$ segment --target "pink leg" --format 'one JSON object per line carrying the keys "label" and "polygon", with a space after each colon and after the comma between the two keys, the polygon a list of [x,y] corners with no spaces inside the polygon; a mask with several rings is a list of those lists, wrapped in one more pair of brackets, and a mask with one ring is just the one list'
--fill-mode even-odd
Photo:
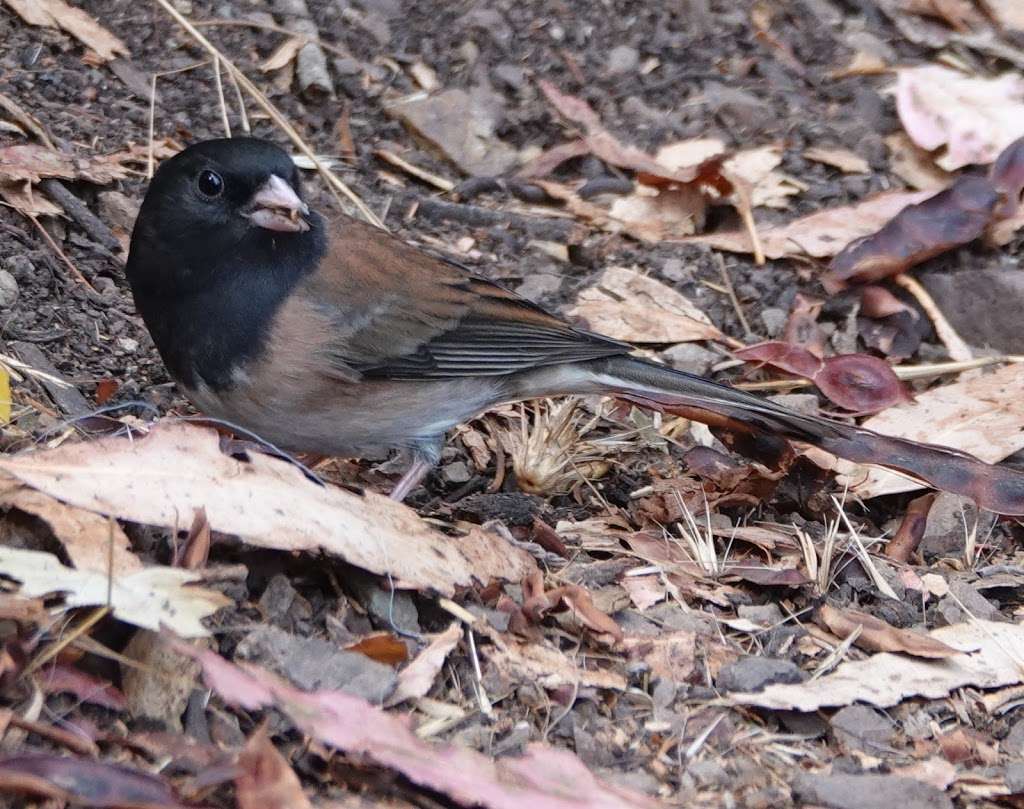
{"label": "pink leg", "polygon": [[390,499],[401,502],[419,485],[433,466],[431,461],[416,457],[389,495]]}

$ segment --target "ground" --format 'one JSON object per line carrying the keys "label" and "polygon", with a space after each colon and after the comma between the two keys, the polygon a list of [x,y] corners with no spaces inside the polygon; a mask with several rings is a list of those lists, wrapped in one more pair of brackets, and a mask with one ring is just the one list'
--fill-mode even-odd
{"label": "ground", "polygon": [[[809,619],[821,606],[862,610],[894,626],[930,630],[964,621],[964,609],[993,622],[1020,623],[1024,577],[1016,522],[981,518],[980,558],[966,561],[959,500],[943,496],[931,510],[916,564],[882,567],[897,589],[886,596],[849,550],[837,555],[836,574],[821,588],[801,565],[800,534],[822,545],[843,489],[805,460],[783,464],[784,475],[725,452],[707,461],[723,558],[736,540],[755,571],[718,578],[692,566],[676,528],[703,491],[692,475],[695,432],[685,424],[672,434],[643,413],[587,401],[580,413],[603,407],[593,438],[630,431],[629,449],[588,466],[595,481],[561,492],[521,493],[493,436],[519,412],[505,410],[450,440],[441,465],[410,504],[444,530],[484,523],[529,548],[547,574],[539,593],[581,584],[594,598],[584,609],[575,590],[551,600],[572,610],[529,614],[530,587],[459,588],[454,600],[486,623],[477,644],[497,635],[556,650],[573,666],[620,678],[614,687],[577,676],[549,677],[485,653],[482,676],[465,641],[452,652],[414,718],[438,723],[430,738],[506,758],[539,741],[574,752],[603,782],[684,806],[911,805],[993,806],[1023,794],[1024,712],[998,689],[1018,681],[965,682],[930,700],[911,693],[876,710],[855,697],[809,713],[727,704],[721,697],[827,670],[841,630]],[[295,21],[258,0],[173,2],[264,91],[318,155],[335,156],[338,175],[396,233],[563,313],[607,266],[629,266],[683,294],[728,337],[747,344],[778,337],[798,292],[825,300],[820,322],[836,353],[858,337],[854,296],[824,294],[817,261],[778,260],[759,267],[746,254],[723,254],[738,306],[727,295],[718,252],[695,244],[638,241],[589,226],[574,231],[567,252],[552,248],[577,222],[497,190],[463,201],[497,214],[483,227],[465,213],[443,218],[428,203],[439,191],[380,159],[381,149],[457,184],[470,177],[388,111],[396,98],[421,91],[414,76],[426,65],[442,89],[485,90],[496,138],[517,151],[548,149],[566,140],[569,132],[537,85],[542,79],[588,102],[619,140],[649,150],[694,136],[719,138],[731,149],[781,143],[783,172],[805,185],[783,211],[758,209],[762,226],[901,187],[883,138],[901,129],[890,93],[891,74],[837,76],[859,50],[901,65],[935,61],[936,49],[911,39],[873,1],[787,0],[778,3],[510,2],[306,1],[327,53],[334,94],[312,98],[300,96],[291,69],[260,72]],[[192,412],[169,378],[135,309],[123,272],[123,252],[105,248],[75,221],[41,217],[45,234],[12,207],[1,206],[0,264],[18,287],[3,312],[2,352],[56,372],[85,398],[53,401],[37,381],[15,386],[13,423],[3,435],[10,453],[59,435],[69,418],[100,407],[117,416]],[[105,65],[60,29],[28,26],[0,2],[0,90],[38,120],[59,150],[99,156],[155,140],[184,144],[225,134],[218,85],[206,52],[156,3],[86,0],[78,4],[129,45],[130,57]],[[388,582],[331,558],[252,549],[215,533],[211,562],[246,567],[226,589],[235,606],[217,613],[214,647],[230,659],[255,661],[307,690],[350,685],[347,675],[302,672],[301,660],[325,660],[380,632],[413,655],[452,619],[432,595],[391,590]],[[90,729],[98,758],[156,771],[153,761],[171,762],[166,780],[201,805],[248,808],[241,785],[202,787],[202,778],[239,748],[268,714],[268,731],[319,805],[459,806],[473,803],[369,755],[334,753],[284,710],[234,711],[190,702],[184,728],[164,711],[90,705],[79,690],[52,688],[43,719],[60,716]],[[115,184],[65,183],[123,241],[146,186],[144,161]],[[975,243],[929,261],[918,277],[1016,270],[1020,238],[997,250]],[[892,536],[920,491],[848,505],[863,537]],[[331,480],[387,491],[395,473],[371,460],[323,462],[316,470]],[[124,521],[135,551],[149,563],[171,563],[176,534]],[[5,544],[53,550],[58,547],[42,523],[14,509],[3,524]],[[844,147],[868,161],[869,171],[849,174],[803,156],[810,147]],[[1021,352],[1011,303],[979,329],[1004,352]],[[63,661],[135,693],[115,664],[93,648]],[[694,361],[726,382],[757,378],[711,344]],[[907,363],[946,360],[946,349],[923,318]],[[1013,65],[955,42],[944,53],[975,70],[996,73]],[[391,683],[395,661],[367,651],[349,675]],[[128,625],[106,617],[94,634],[109,649],[126,653]],[[2,694],[6,708],[27,713],[32,690],[13,673]],[[251,133],[288,144],[276,124],[249,102]],[[590,157],[569,165],[570,175],[622,177],[622,173]],[[314,172],[306,172],[307,195],[324,212],[338,206]],[[18,732],[6,752],[52,749],[60,742]],[[224,80],[228,124],[236,135],[243,127],[233,88]],[[705,228],[724,229],[739,223],[731,208],[714,208]],[[764,560],[787,561],[794,580],[765,575]],[[763,537],[729,537],[738,526],[770,526]],[[661,564],[682,566],[684,583],[656,573]],[[855,646],[835,652],[856,661],[873,657]],[[182,732],[203,749],[192,758],[183,753]],[[387,696],[369,686],[354,692],[378,704]],[[150,76],[159,75],[150,134]],[[1007,47],[1020,55],[1022,35],[1007,34]],[[440,705],[462,709],[458,716],[428,713]],[[841,776],[879,777],[850,787]],[[24,141],[0,129],[0,146]],[[671,345],[646,346],[671,360]],[[495,707],[483,711],[482,687]]]}

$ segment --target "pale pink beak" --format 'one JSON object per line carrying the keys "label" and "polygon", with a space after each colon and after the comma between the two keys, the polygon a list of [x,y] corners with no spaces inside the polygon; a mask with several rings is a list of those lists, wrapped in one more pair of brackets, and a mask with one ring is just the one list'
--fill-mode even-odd
{"label": "pale pink beak", "polygon": [[309,214],[308,206],[300,199],[293,188],[287,182],[276,175],[271,175],[252,197],[243,214],[254,224],[265,229],[281,232],[300,232],[309,230],[309,224],[303,217]]}

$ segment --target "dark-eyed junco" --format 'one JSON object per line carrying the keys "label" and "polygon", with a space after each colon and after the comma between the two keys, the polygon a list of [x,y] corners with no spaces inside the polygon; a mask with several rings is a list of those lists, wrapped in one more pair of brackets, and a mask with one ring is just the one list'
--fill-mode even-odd
{"label": "dark-eyed junco", "polygon": [[243,427],[283,449],[341,456],[362,456],[397,447],[412,451],[413,465],[391,495],[402,500],[438,458],[446,430],[499,403],[570,393],[606,393],[656,407],[682,408],[748,428],[813,444],[855,461],[883,463],[931,479],[928,472],[950,462],[980,464],[962,453],[889,439],[880,450],[877,435],[863,429],[799,413],[723,385],[630,356],[630,345],[576,328],[500,286],[475,277],[456,264],[426,254],[367,224],[339,215],[328,221],[308,208],[300,196],[298,173],[288,154],[269,142],[241,137],[197,143],[161,165],[148,190],[133,232],[127,272],[136,303],[170,372],[196,406],[208,414]]}

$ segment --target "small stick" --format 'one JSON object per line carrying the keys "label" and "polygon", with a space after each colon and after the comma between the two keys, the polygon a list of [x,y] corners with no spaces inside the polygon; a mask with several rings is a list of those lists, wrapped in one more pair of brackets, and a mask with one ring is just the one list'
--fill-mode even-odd
{"label": "small stick", "polygon": [[213,62],[215,83],[221,114],[222,122],[225,132],[225,136],[229,138],[232,136],[231,130],[221,77],[219,56],[214,56]]}
{"label": "small stick", "polygon": [[725,260],[721,253],[716,252],[714,254],[721,278],[726,289],[727,294],[731,301],[738,318],[745,331],[745,335],[749,338],[753,336],[753,332],[743,309],[737,296],[730,276],[728,272]]}
{"label": "small stick", "polygon": [[242,93],[234,74],[229,71],[228,76],[232,84],[235,94],[239,110],[240,122],[243,131],[247,135],[251,134],[251,128]]}
{"label": "small stick", "polygon": [[40,185],[49,197],[61,205],[69,216],[95,241],[108,250],[116,252],[121,252],[121,244],[107,226],[75,195],[59,180],[54,178],[49,178],[41,181]]}
{"label": "small stick", "polygon": [[893,278],[894,282],[906,289],[916,300],[931,320],[938,336],[947,349],[952,360],[959,361],[967,361],[973,359],[973,352],[945,317],[933,299],[924,287],[913,277],[905,273],[901,273]]}
{"label": "small stick", "polygon": [[68,268],[74,278],[87,288],[98,295],[97,291],[65,254],[60,247],[39,221],[37,217],[33,215],[27,216],[34,224],[50,247],[56,252],[59,257]]}

